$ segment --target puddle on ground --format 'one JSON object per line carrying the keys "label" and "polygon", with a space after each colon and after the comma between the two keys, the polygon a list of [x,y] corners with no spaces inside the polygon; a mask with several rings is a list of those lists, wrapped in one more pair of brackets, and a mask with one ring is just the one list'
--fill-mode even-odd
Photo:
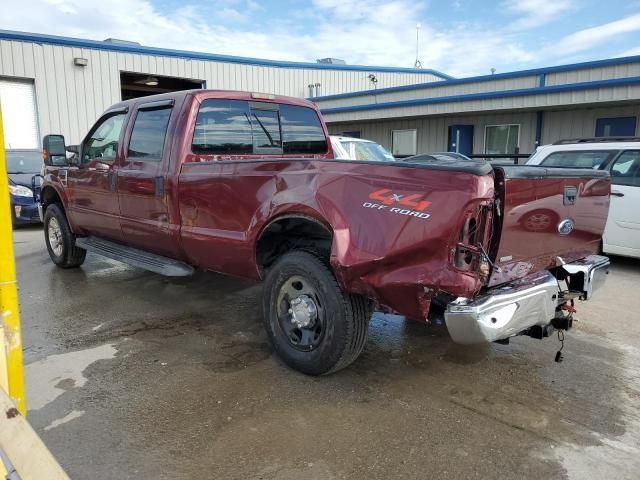
{"label": "puddle on ground", "polygon": [[29,411],[39,410],[57,398],[70,388],[81,387],[86,383],[87,379],[83,374],[84,370],[93,363],[99,360],[110,359],[114,357],[117,351],[113,345],[108,344],[92,348],[49,356],[25,366],[26,390],[28,402],[27,406]]}

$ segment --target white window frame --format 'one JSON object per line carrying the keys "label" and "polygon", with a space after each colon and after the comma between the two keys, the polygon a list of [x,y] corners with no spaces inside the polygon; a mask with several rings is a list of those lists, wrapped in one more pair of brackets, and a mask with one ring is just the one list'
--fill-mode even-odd
{"label": "white window frame", "polygon": [[[417,153],[417,129],[396,129],[391,131],[391,152],[393,156],[396,156],[395,149],[395,132],[414,132],[413,153],[406,155],[407,156],[416,155]],[[405,154],[400,153],[396,155],[398,155],[406,156],[405,155]]]}
{"label": "white window frame", "polygon": [[483,150],[485,154],[488,154],[487,149],[487,132],[488,128],[497,127],[507,127],[518,126],[518,136],[516,146],[519,150],[520,143],[521,129],[521,124],[511,123],[506,123],[504,124],[499,124],[485,125],[484,130],[484,146]]}

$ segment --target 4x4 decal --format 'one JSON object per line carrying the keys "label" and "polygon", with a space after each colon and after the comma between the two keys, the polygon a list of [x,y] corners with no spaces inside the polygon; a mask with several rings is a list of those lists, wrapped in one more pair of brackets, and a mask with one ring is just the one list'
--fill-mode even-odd
{"label": "4x4 decal", "polygon": [[421,211],[425,210],[431,203],[431,202],[424,200],[424,195],[420,194],[403,195],[395,194],[389,189],[382,189],[368,195],[370,199],[379,201],[386,205],[392,205],[395,203],[409,207],[413,207],[414,210]]}
{"label": "4x4 decal", "polygon": [[387,211],[396,214],[415,217],[423,219],[428,219],[431,215],[423,212],[431,205],[432,202],[425,200],[425,194],[399,194],[395,193],[390,189],[382,189],[371,193],[368,197],[370,200],[374,200],[377,202],[365,202],[361,205],[365,208]]}

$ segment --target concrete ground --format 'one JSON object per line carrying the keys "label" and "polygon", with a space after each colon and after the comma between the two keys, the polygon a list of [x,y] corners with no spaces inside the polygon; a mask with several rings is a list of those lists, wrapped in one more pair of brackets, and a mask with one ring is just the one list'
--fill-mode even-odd
{"label": "concrete ground", "polygon": [[201,274],[189,279],[168,279],[91,255],[81,269],[65,272],[50,263],[40,229],[20,229],[14,233],[25,352],[28,419],[73,479],[276,479],[507,478],[638,479],[640,472],[640,262],[615,257],[607,285],[587,304],[578,304],[578,326],[566,336],[564,363],[553,363],[559,341],[517,338],[508,345],[461,347],[452,344],[445,330],[382,315],[373,317],[366,351],[352,367],[329,377],[309,378],[287,368],[272,353],[261,323],[260,286],[212,274]]}

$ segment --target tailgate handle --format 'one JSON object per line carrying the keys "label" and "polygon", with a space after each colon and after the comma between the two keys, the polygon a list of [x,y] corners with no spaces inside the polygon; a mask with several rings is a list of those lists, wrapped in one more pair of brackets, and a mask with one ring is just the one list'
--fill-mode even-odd
{"label": "tailgate handle", "polygon": [[624,193],[623,193],[619,191],[612,191],[609,193],[613,196],[622,197],[624,197]]}
{"label": "tailgate handle", "polygon": [[577,195],[577,188],[572,186],[567,186],[564,190],[564,202],[563,200],[564,205],[574,205],[576,201]]}

